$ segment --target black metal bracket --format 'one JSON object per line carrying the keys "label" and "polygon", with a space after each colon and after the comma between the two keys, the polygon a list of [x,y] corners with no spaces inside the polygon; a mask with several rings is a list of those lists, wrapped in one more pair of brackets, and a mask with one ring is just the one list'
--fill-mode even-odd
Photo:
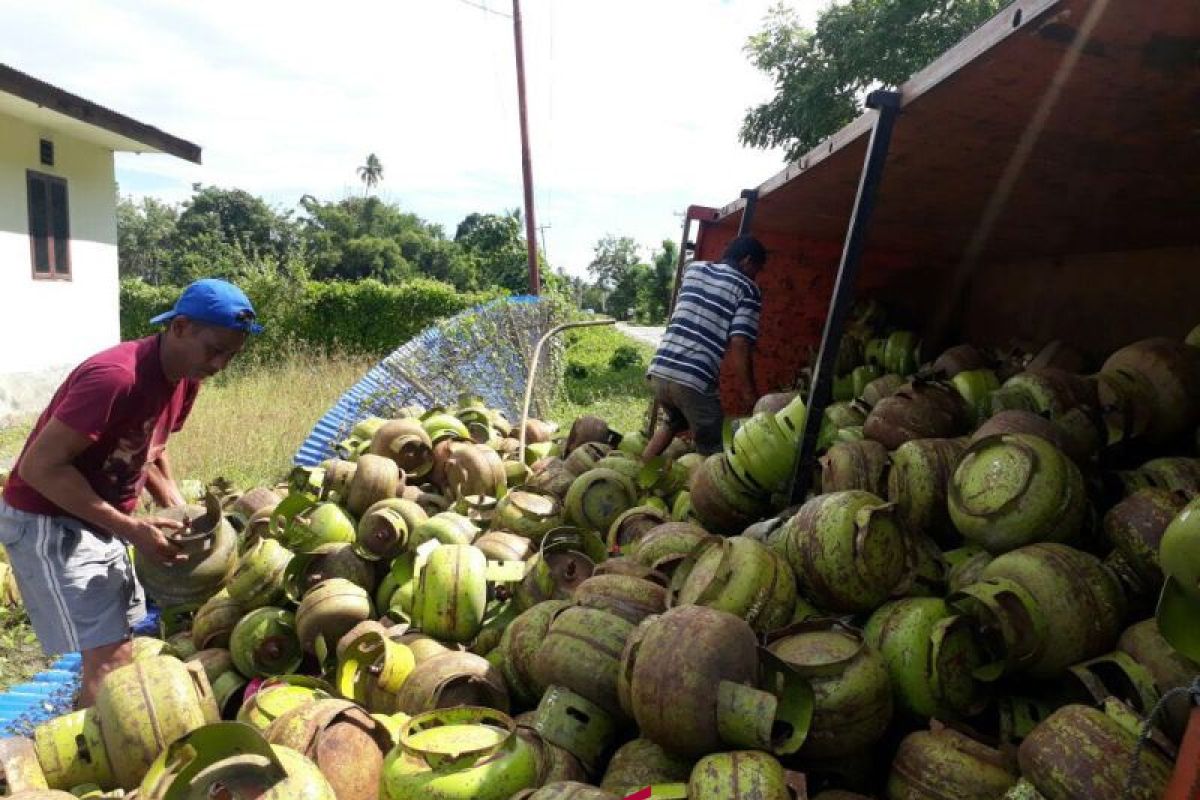
{"label": "black metal bracket", "polygon": [[868,147],[824,328],[807,402],[807,410],[791,483],[790,502],[794,505],[801,502],[810,488],[814,471],[817,442],[825,410],[831,400],[836,358],[844,330],[854,299],[854,290],[871,216],[874,209],[895,122],[901,110],[900,92],[879,90],[868,95],[866,106],[877,111]]}
{"label": "black metal bracket", "polygon": [[759,194],[757,189],[743,189],[740,196],[746,201],[742,214],[737,234],[739,236],[748,235],[751,227],[756,210]]}

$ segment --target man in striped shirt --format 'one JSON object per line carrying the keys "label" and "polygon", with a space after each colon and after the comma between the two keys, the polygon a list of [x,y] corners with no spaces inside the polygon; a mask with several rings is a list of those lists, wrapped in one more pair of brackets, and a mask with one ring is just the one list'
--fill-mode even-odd
{"label": "man in striped shirt", "polygon": [[691,429],[698,452],[705,456],[721,451],[723,414],[717,390],[722,359],[729,350],[738,391],[746,408],[756,401],[752,357],[761,307],[761,292],[753,280],[766,262],[766,250],[756,238],[741,235],[728,244],[719,262],[693,262],[685,270],[670,321],[647,374],[656,399],[666,416],[666,424],[655,432],[642,455],[648,459],[660,454],[677,434]]}

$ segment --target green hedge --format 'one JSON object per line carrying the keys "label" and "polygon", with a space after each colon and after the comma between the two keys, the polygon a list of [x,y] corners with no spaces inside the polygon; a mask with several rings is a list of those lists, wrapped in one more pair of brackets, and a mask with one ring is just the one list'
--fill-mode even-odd
{"label": "green hedge", "polygon": [[[330,349],[384,356],[438,320],[502,295],[499,291],[461,293],[448,284],[426,279],[417,279],[390,286],[374,280],[352,281],[296,281],[271,274],[237,281],[250,298],[266,331],[254,339],[251,351],[256,358],[270,357],[295,347]],[[121,334],[123,339],[139,338],[155,331],[148,319],[172,307],[180,292],[180,287],[152,286],[135,279],[121,282],[120,301]]]}

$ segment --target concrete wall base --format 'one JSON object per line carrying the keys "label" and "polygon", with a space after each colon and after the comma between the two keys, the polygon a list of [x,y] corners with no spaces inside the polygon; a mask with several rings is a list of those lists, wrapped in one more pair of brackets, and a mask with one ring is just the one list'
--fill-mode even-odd
{"label": "concrete wall base", "polygon": [[12,373],[0,375],[0,426],[39,415],[70,370],[70,365],[62,366],[34,372]]}

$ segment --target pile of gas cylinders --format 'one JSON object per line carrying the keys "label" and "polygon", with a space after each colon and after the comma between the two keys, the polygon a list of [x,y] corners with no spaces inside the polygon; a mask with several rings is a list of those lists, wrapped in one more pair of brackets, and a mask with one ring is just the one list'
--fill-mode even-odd
{"label": "pile of gas cylinders", "polygon": [[1187,341],[1149,339],[1121,348],[1090,372],[1085,357],[1058,342],[1031,352],[998,352],[961,344],[926,361],[916,336],[862,317],[842,342],[834,402],[823,414],[814,492],[797,507],[787,499],[807,409],[798,392],[765,396],[752,416],[730,425],[723,452],[704,458],[677,441],[659,458],[641,459],[646,437],[587,415],[562,428],[533,418],[516,426],[476,399],[359,421],[328,462],[295,471],[277,487],[208,486],[203,502],[178,509],[187,561],[169,568],[135,558],[138,577],[162,610],[161,637],[134,640],[134,662],[107,676],[94,706],[44,723],[29,737],[0,741],[0,770],[13,797],[266,798],[549,800],[621,798],[650,786],[654,798],[786,800],[790,798],[924,800],[1160,798],[1188,720],[1200,657],[1200,350]]}

